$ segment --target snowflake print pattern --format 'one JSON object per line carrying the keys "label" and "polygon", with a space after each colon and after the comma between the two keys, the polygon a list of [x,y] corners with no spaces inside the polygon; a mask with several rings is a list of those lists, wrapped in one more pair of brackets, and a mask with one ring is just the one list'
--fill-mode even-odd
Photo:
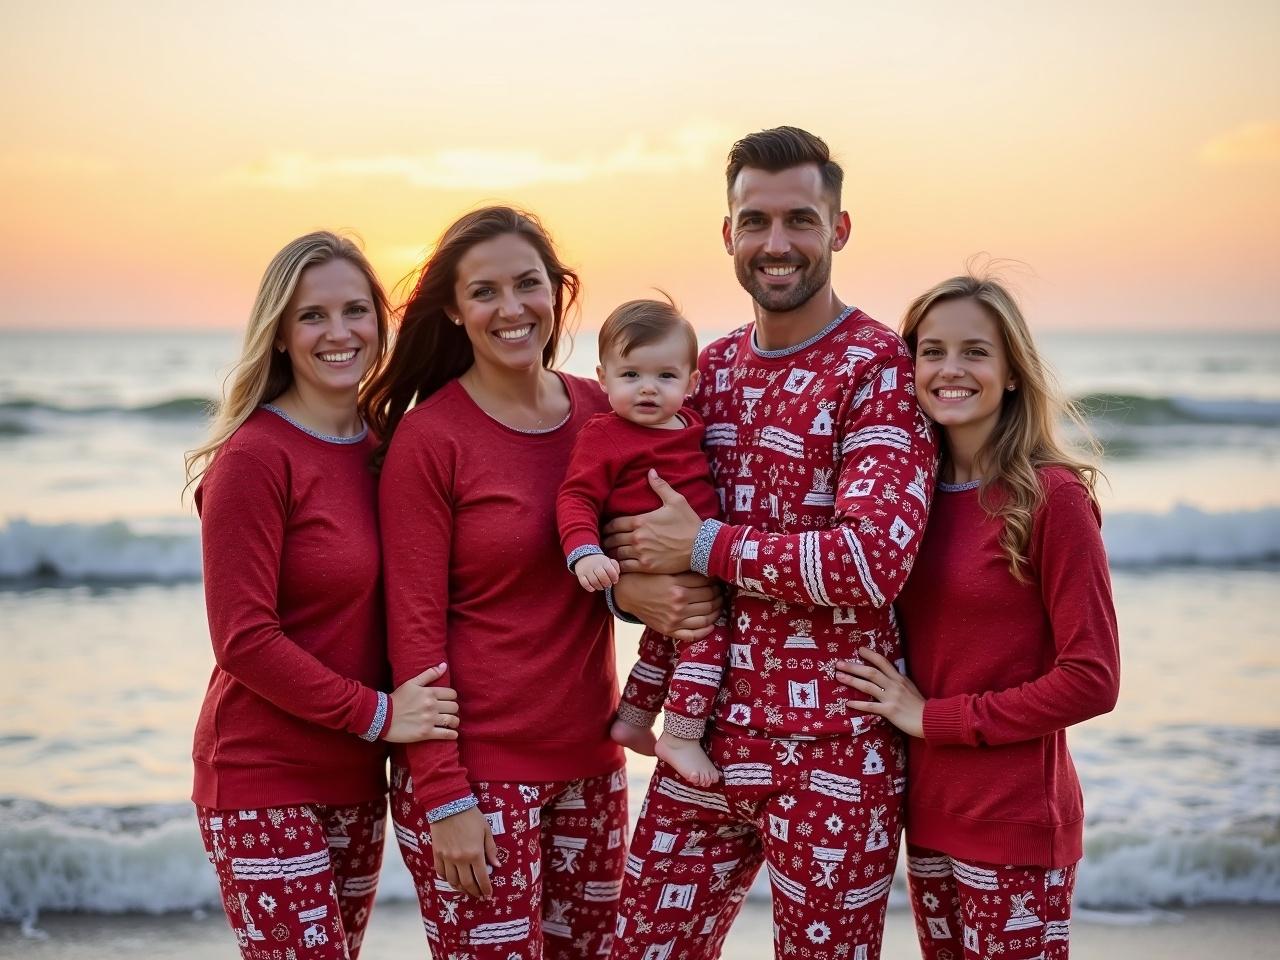
{"label": "snowflake print pattern", "polygon": [[[845,735],[884,725],[883,719],[848,709],[849,691],[835,681],[830,662],[855,658],[858,645],[870,645],[893,662],[901,659],[900,640],[889,609],[909,571],[924,528],[936,464],[936,442],[916,404],[911,355],[896,334],[854,309],[828,334],[802,351],[783,356],[761,356],[753,346],[750,326],[708,345],[700,360],[702,378],[692,404],[705,422],[707,450],[726,514],[706,559],[710,575],[736,584],[730,643],[753,651],[752,656],[731,657],[724,685],[734,692],[716,712],[716,722],[734,724],[775,737]],[[821,659],[788,656],[805,649],[826,651]]]}

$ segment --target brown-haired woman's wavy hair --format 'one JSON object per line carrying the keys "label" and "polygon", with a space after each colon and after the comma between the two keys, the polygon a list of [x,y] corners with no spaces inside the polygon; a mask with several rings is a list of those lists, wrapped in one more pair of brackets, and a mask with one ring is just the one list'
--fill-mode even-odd
{"label": "brown-haired woman's wavy hair", "polygon": [[[1025,318],[1012,295],[995,279],[965,274],[944,281],[917,297],[907,309],[902,325],[902,336],[915,355],[918,327],[933,307],[939,303],[962,299],[973,300],[992,320],[999,331],[1016,389],[1002,394],[1002,406],[996,426],[977,457],[982,476],[980,499],[989,515],[1003,519],[1000,543],[1014,577],[1023,582],[1034,515],[1044,500],[1038,469],[1055,465],[1075,473],[1092,496],[1100,473],[1095,464],[1073,455],[1060,437],[1059,423],[1064,419],[1074,423],[1093,458],[1101,453],[1075,405],[1062,395],[1052,374],[1040,358]],[[947,463],[945,432],[941,439],[941,467]]]}
{"label": "brown-haired woman's wavy hair", "polygon": [[291,241],[273,257],[262,277],[245,334],[240,358],[224,383],[224,396],[216,411],[208,439],[185,455],[187,489],[201,477],[218,451],[258,407],[279,397],[293,382],[292,366],[288,354],[273,349],[283,314],[293,296],[302,275],[308,268],[337,259],[347,260],[363,273],[368,282],[377,320],[378,341],[368,369],[373,370],[381,363],[387,340],[390,310],[383,287],[365,255],[353,241],[329,231],[317,231]]}
{"label": "brown-haired woman's wavy hair", "polygon": [[456,307],[454,293],[458,262],[473,246],[508,233],[522,237],[535,249],[547,271],[554,294],[552,333],[542,353],[543,367],[550,368],[555,361],[568,317],[572,316],[578,300],[580,285],[579,276],[559,259],[549,235],[535,215],[507,206],[488,206],[466,214],[445,230],[419,273],[411,293],[400,310],[400,321],[391,355],[371,381],[361,400],[361,415],[381,442],[372,462],[379,470],[393,435],[406,411],[466,371],[475,362],[472,345],[464,329],[449,321],[445,308]]}

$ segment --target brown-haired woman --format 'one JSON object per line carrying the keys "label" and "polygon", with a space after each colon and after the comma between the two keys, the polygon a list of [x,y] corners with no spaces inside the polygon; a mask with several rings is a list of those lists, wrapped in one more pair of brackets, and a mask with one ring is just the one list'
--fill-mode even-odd
{"label": "brown-haired woman", "polygon": [[444,232],[408,300],[392,357],[372,387],[365,415],[386,440],[379,495],[393,675],[404,678],[447,660],[446,681],[458,689],[465,736],[454,743],[414,744],[394,758],[392,808],[401,849],[415,881],[432,950],[437,957],[580,957],[608,951],[625,854],[626,788],[622,750],[607,735],[618,701],[610,614],[603,599],[584,593],[563,567],[555,520],[555,498],[580,426],[608,406],[597,384],[550,369],[580,285],[534,217],[508,207],[488,207],[465,215]]}
{"label": "brown-haired woman", "polygon": [[357,410],[361,383],[383,354],[387,323],[386,299],[371,266],[350,240],[322,231],[291,241],[273,258],[262,279],[239,358],[208,440],[187,456],[189,482],[200,480],[195,497],[201,520],[207,609],[215,663],[194,736],[194,796],[204,844],[218,875],[224,906],[246,959],[287,952],[316,960],[357,956],[374,897],[382,855],[386,805],[386,742],[457,737],[454,691],[430,686],[442,670],[424,670],[388,696],[375,482],[367,465],[374,443]]}

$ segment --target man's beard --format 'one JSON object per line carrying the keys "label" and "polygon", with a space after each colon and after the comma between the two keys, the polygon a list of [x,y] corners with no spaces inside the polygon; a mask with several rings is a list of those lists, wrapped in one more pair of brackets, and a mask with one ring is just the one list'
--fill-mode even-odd
{"label": "man's beard", "polygon": [[740,284],[761,308],[773,313],[784,313],[800,308],[819,291],[828,285],[830,280],[831,259],[828,253],[816,263],[802,262],[799,280],[789,288],[777,290],[766,287],[756,272],[759,267],[774,265],[798,265],[795,260],[772,260],[768,258],[758,258],[753,262],[745,265],[735,260],[735,273]]}

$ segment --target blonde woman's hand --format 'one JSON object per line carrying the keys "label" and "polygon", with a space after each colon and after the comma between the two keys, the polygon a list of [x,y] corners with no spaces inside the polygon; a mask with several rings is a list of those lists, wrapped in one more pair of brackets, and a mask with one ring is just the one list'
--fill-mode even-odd
{"label": "blonde woman's hand", "polygon": [[864,647],[858,651],[863,662],[837,661],[835,680],[867,695],[872,699],[850,701],[853,707],[863,712],[882,716],[900,730],[912,737],[923,738],[923,716],[925,699],[910,679],[898,671],[894,664],[875,651]]}
{"label": "blonde woman's hand", "polygon": [[383,737],[387,742],[408,743],[426,740],[455,740],[458,736],[459,717],[456,691],[452,688],[430,686],[446,672],[446,664],[440,664],[405,682],[390,695],[392,702],[392,719],[390,727]]}

